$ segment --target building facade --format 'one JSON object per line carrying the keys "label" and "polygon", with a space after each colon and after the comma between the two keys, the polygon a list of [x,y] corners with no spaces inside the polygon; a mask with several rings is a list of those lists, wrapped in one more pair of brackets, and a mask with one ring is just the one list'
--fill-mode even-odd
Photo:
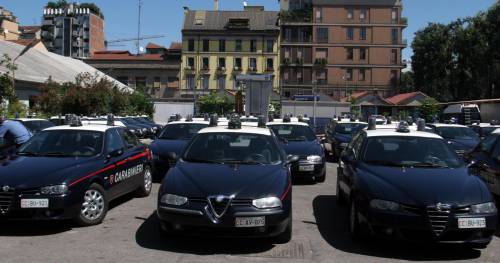
{"label": "building facade", "polygon": [[181,89],[184,96],[192,95],[195,91],[200,94],[215,90],[234,90],[240,88],[235,78],[240,74],[269,74],[274,76],[273,87],[276,91],[279,87],[279,28],[277,24],[278,12],[264,11],[264,7],[247,6],[244,11],[194,11],[186,9],[183,30],[181,78]]}
{"label": "building facade", "polygon": [[104,24],[104,20],[102,15],[96,7],[90,8],[85,5],[70,4],[62,8],[45,8],[43,12],[42,31],[42,40],[49,51],[61,55],[76,58],[86,58],[92,56],[93,52],[105,50]]}
{"label": "building facade", "polygon": [[19,39],[20,32],[19,31],[19,25],[17,20],[17,16],[16,18],[11,11],[7,10],[0,6],[0,40],[15,40]]}
{"label": "building facade", "polygon": [[149,44],[146,48],[146,54],[134,55],[127,51],[100,51],[94,52],[93,57],[83,60],[88,64],[93,67],[112,77],[131,88],[139,88],[143,89],[155,100],[167,99],[180,97],[179,90],[179,73],[181,61],[181,43],[173,43],[169,49],[155,44]]}
{"label": "building facade", "polygon": [[402,17],[402,4],[400,0],[314,0],[310,1],[298,0],[287,0],[286,6],[282,0],[282,6],[289,8],[281,11],[280,21],[281,31],[281,63],[282,95],[286,97],[292,97],[299,94],[311,94],[315,91],[328,95],[337,100],[356,92],[370,91],[379,93],[384,97],[388,96],[397,90],[400,80],[400,72],[405,66],[401,59],[402,51],[406,46],[406,41],[402,39],[403,30],[407,24],[406,19]]}

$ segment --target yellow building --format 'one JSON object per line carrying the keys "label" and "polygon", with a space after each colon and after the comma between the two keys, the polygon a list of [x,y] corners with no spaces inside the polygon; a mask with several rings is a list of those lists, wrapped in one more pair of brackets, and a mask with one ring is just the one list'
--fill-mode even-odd
{"label": "yellow building", "polygon": [[264,11],[264,7],[246,7],[244,11],[194,11],[186,9],[183,30],[182,62],[181,71],[181,94],[192,94],[196,87],[196,92],[201,93],[217,90],[232,90],[240,88],[235,80],[236,76],[240,74],[269,74],[274,76],[273,86],[275,90],[279,90],[279,28],[277,24],[278,12]]}
{"label": "yellow building", "polygon": [[9,11],[0,6],[0,40],[18,40],[20,34],[19,29],[19,25],[17,21],[17,18]]}

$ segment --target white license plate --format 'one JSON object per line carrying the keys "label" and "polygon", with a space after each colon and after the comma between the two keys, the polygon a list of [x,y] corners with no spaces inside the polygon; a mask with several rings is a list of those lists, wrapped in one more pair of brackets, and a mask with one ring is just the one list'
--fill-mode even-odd
{"label": "white license plate", "polygon": [[458,221],[458,227],[461,229],[482,228],[486,228],[486,222],[485,218],[459,218]]}
{"label": "white license plate", "polygon": [[299,171],[314,171],[314,165],[300,165],[299,167]]}
{"label": "white license plate", "polygon": [[344,148],[348,146],[348,143],[340,143],[340,147],[344,147]]}
{"label": "white license plate", "polygon": [[21,199],[21,208],[48,208],[49,206],[49,200],[47,199]]}
{"label": "white license plate", "polygon": [[238,227],[260,227],[265,226],[265,217],[237,217],[235,221],[235,226]]}

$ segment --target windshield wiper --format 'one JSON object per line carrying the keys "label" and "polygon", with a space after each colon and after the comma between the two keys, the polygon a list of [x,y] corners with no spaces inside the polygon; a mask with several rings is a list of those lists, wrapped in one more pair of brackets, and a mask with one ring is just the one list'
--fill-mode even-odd
{"label": "windshield wiper", "polygon": [[52,156],[65,157],[72,156],[72,155],[62,152],[47,152],[40,155],[47,156]]}
{"label": "windshield wiper", "polygon": [[253,165],[265,165],[265,163],[253,160],[244,161],[242,160],[225,160],[224,163],[234,164],[238,164]]}
{"label": "windshield wiper", "polygon": [[223,162],[210,160],[196,159],[184,159],[184,161],[189,162],[198,163],[202,163],[219,164],[223,164]]}
{"label": "windshield wiper", "polygon": [[32,156],[39,156],[40,154],[35,152],[31,152],[27,151],[28,152],[17,152],[17,155]]}
{"label": "windshield wiper", "polygon": [[414,167],[422,167],[439,168],[448,168],[448,166],[444,164],[435,163],[429,162],[413,162],[415,163],[410,163],[407,165]]}
{"label": "windshield wiper", "polygon": [[402,167],[406,166],[405,164],[401,163],[394,162],[390,161],[378,160],[373,160],[371,161],[364,161],[365,163],[374,165],[385,166],[389,166]]}

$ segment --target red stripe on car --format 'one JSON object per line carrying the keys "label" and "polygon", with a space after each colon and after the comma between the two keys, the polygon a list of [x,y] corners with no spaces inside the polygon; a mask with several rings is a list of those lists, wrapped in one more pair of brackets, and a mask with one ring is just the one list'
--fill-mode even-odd
{"label": "red stripe on car", "polygon": [[280,199],[283,201],[288,195],[291,189],[292,189],[292,185],[290,182],[286,190],[283,195],[282,195]]}

